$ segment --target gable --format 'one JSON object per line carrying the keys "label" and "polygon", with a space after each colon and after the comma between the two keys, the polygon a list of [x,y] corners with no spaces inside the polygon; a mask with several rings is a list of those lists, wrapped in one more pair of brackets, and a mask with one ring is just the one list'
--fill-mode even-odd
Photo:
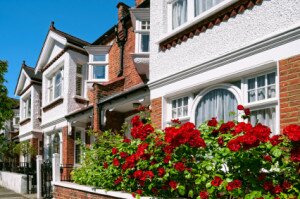
{"label": "gable", "polygon": [[19,96],[25,88],[26,89],[29,85],[30,87],[31,80],[24,70],[23,67],[20,72],[19,78],[17,84],[15,91],[15,95],[18,95]]}
{"label": "gable", "polygon": [[49,50],[51,52],[47,55],[49,56],[45,59],[47,60],[46,62],[47,64],[63,50],[65,46],[64,45],[60,43],[55,40],[52,44],[52,45]]}

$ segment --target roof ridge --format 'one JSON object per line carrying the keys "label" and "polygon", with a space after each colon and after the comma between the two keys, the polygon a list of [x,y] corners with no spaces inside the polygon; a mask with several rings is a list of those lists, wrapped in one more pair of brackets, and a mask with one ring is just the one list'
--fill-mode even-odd
{"label": "roof ridge", "polygon": [[87,43],[89,46],[91,43],[78,37],[74,36],[70,34],[60,30],[56,28],[51,31],[53,31],[59,33],[61,33],[65,35],[73,38],[81,41],[84,43]]}

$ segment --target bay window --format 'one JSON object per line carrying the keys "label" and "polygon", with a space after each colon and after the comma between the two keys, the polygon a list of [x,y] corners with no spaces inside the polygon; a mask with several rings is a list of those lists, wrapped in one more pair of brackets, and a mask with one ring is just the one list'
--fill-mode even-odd
{"label": "bay window", "polygon": [[93,81],[107,81],[108,79],[108,54],[106,53],[102,53],[94,52],[94,54],[90,54],[89,71],[89,79]]}
{"label": "bay window", "polygon": [[48,79],[48,87],[47,85],[48,92],[48,101],[49,103],[56,99],[62,95],[62,86],[63,82],[62,69],[60,69],[49,78]]}
{"label": "bay window", "polygon": [[105,79],[106,77],[106,66],[102,65],[95,65],[97,66],[93,66],[93,79]]}

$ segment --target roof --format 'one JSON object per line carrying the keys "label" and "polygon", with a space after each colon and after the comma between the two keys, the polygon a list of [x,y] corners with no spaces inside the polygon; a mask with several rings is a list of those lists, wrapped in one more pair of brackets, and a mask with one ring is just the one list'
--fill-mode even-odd
{"label": "roof", "polygon": [[142,3],[137,6],[137,8],[149,8],[150,6],[150,0],[146,0],[142,2]]}
{"label": "roof", "polygon": [[[115,33],[114,28],[115,30],[115,25],[112,27],[102,35],[95,41],[91,44],[94,45],[103,45],[107,43],[107,42],[115,38],[115,34],[113,33]],[[112,39],[110,39],[111,37]]]}
{"label": "roof", "polygon": [[42,81],[42,74],[39,70],[36,75],[35,73],[35,69],[31,67],[26,65],[24,61],[23,60],[22,69],[24,69],[24,70],[29,77],[30,79],[38,81]]}

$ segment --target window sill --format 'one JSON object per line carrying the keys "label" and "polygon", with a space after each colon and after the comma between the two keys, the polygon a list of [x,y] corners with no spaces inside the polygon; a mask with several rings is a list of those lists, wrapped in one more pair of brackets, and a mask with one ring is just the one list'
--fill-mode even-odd
{"label": "window sill", "polygon": [[89,100],[81,96],[75,95],[73,98],[76,102],[81,104],[85,104],[89,103]]}
{"label": "window sill", "polygon": [[109,81],[106,79],[102,79],[96,80],[98,79],[95,79],[91,80],[87,80],[87,83],[104,83]]}
{"label": "window sill", "polygon": [[244,105],[246,109],[247,108],[263,108],[265,106],[269,106],[276,105],[278,104],[278,100],[277,98],[274,98],[270,99],[259,101],[248,103]]}
{"label": "window sill", "polygon": [[43,112],[46,112],[51,109],[57,106],[62,103],[63,103],[63,97],[58,97],[58,98],[46,105],[47,106],[42,107]]}
{"label": "window sill", "polygon": [[170,119],[166,121],[169,125],[170,124],[173,122],[171,121],[175,119],[179,119],[179,121],[181,121],[190,120],[190,116],[184,116],[186,117],[174,118]]}
{"label": "window sill", "polygon": [[21,126],[22,126],[30,122],[32,120],[30,118],[27,118],[22,120],[19,122],[20,127]]}

